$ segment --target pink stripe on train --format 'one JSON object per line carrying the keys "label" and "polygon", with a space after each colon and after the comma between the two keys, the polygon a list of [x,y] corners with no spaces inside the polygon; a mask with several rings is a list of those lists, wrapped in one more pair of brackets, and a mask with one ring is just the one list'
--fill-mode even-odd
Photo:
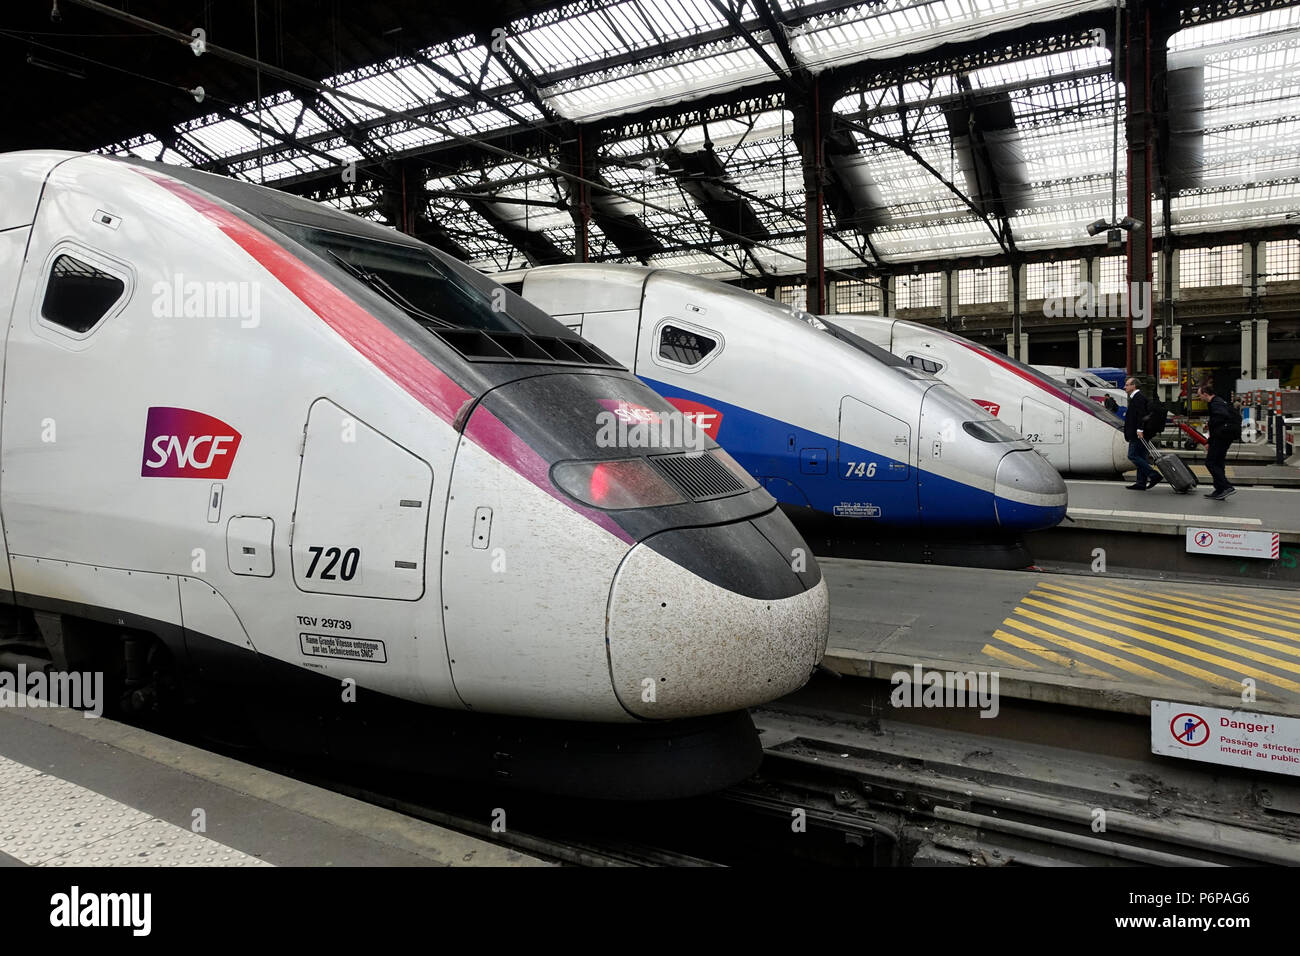
{"label": "pink stripe on train", "polygon": [[[175,195],[210,220],[368,360],[443,421],[453,426],[472,397],[442,370],[329,281],[283,247],[220,204],[174,179],[137,168],[138,172]],[[477,410],[464,433],[494,457],[561,502],[626,543],[635,540],[607,514],[582,507],[557,490],[549,480],[549,465],[530,445],[485,408]]]}

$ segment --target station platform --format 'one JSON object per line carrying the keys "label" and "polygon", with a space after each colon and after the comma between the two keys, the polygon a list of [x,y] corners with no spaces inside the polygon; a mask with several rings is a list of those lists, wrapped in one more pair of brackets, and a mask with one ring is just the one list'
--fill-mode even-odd
{"label": "station platform", "polygon": [[1142,581],[1101,574],[1047,574],[819,558],[831,592],[831,635],[825,666],[840,673],[887,680],[900,670],[997,671],[1001,696],[1147,716],[1152,698],[1241,709],[1244,678],[1253,680],[1257,699],[1248,709],[1285,715],[1300,715],[1300,591]]}
{"label": "station platform", "polygon": [[1185,527],[1212,524],[1249,530],[1279,531],[1285,541],[1300,541],[1300,490],[1283,488],[1239,487],[1237,493],[1224,501],[1212,501],[1203,496],[1211,490],[1207,473],[1199,476],[1207,482],[1190,493],[1178,495],[1164,482],[1146,491],[1132,491],[1120,480],[1073,479],[1066,482],[1068,494],[1067,526],[1112,528],[1140,533],[1165,533],[1182,534]]}
{"label": "station platform", "polygon": [[[1024,543],[1035,565],[1052,570],[1092,570],[1099,556],[1103,556],[1107,569],[1145,577],[1243,585],[1300,587],[1300,488],[1237,486],[1237,492],[1222,502],[1205,498],[1211,487],[1207,476],[1202,476],[1206,483],[1188,494],[1177,494],[1164,482],[1147,491],[1129,491],[1124,480],[1067,479],[1068,515],[1056,528],[1026,534]],[[1217,530],[1278,533],[1274,557],[1248,557],[1193,548],[1191,541]],[[1255,544],[1273,544],[1265,537]]]}
{"label": "station platform", "polygon": [[[1225,474],[1235,487],[1260,486],[1268,486],[1282,488],[1300,488],[1300,468],[1292,464],[1256,464],[1229,461],[1225,467]],[[1208,470],[1203,463],[1204,458],[1192,458],[1190,453],[1186,453],[1184,459],[1201,484],[1210,485],[1212,480]]]}
{"label": "station platform", "polygon": [[[1260,485],[1279,487],[1300,487],[1300,456],[1294,455],[1281,464],[1276,463],[1276,451],[1272,444],[1265,442],[1248,443],[1238,442],[1229,446],[1225,460],[1226,464],[1225,473],[1231,482],[1238,487]],[[1205,468],[1206,448],[1199,446],[1188,450],[1175,440],[1161,441],[1164,450],[1173,452],[1181,458],[1201,481],[1208,484],[1210,480],[1209,471]],[[1127,484],[1136,471],[1131,468],[1125,474]]]}
{"label": "station platform", "polygon": [[[1276,447],[1267,441],[1245,442],[1238,441],[1230,445],[1224,459],[1229,463],[1252,464],[1261,464],[1274,463],[1276,459]],[[1193,449],[1187,449],[1176,443],[1178,437],[1174,434],[1162,434],[1161,443],[1165,450],[1173,451],[1185,460],[1191,462],[1204,461],[1206,457],[1206,449],[1199,446]]]}
{"label": "station platform", "polygon": [[[9,706],[0,709],[0,866],[546,866],[540,859],[253,767],[134,727],[64,709]],[[194,832],[198,820],[204,832]]]}

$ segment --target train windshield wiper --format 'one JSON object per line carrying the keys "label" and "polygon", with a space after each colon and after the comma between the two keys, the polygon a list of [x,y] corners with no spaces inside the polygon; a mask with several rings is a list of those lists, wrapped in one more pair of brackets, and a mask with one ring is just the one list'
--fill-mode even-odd
{"label": "train windshield wiper", "polygon": [[351,262],[334,250],[326,249],[327,254],[351,274],[396,306],[418,321],[441,328],[455,328],[453,324],[430,314],[418,308],[393,288],[391,284],[380,275]]}

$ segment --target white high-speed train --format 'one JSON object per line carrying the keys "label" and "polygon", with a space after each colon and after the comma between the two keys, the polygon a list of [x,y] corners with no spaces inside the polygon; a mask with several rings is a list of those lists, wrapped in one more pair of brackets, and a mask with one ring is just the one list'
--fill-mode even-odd
{"label": "white high-speed train", "polygon": [[910,532],[1017,534],[1056,525],[1066,511],[1066,488],[1058,473],[1020,436],[945,385],[855,335],[825,335],[772,301],[723,283],[667,270],[628,265],[564,264],[528,270],[521,295],[623,363],[679,409],[705,421],[717,441],[799,519],[812,512],[861,537],[883,526]]}
{"label": "white high-speed train", "polygon": [[[761,754],[746,709],[801,687],[823,654],[828,634],[828,595],[817,564],[774,500],[711,440],[689,446],[665,435],[654,448],[609,447],[598,441],[600,415],[611,406],[667,415],[673,408],[609,357],[506,289],[412,238],[283,193],[181,168],[44,150],[0,156],[0,302],[4,302],[0,596],[36,625],[56,668],[104,670],[124,706],[148,710],[174,696],[203,699],[210,723],[243,721],[279,744],[344,753],[344,743],[405,770],[443,771],[440,743],[481,734],[487,753],[455,758],[496,778],[614,796],[663,796],[722,786],[751,772]],[[435,714],[473,711],[473,719],[441,724]],[[380,712],[396,718],[385,731],[370,722]]]}
{"label": "white high-speed train", "polygon": [[1005,355],[951,333],[912,322],[877,316],[839,314],[823,318],[889,351],[915,367],[932,374],[1016,429],[1049,461],[1063,473],[1115,476],[1131,469],[1120,419],[1083,394]]}

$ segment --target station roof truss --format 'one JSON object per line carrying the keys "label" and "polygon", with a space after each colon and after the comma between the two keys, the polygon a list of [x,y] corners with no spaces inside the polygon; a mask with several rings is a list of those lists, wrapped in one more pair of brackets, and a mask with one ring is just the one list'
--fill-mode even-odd
{"label": "station roof truss", "polygon": [[[567,3],[487,0],[460,14],[435,16],[417,0],[351,3],[265,0],[254,32],[251,12],[217,19],[203,0],[132,0],[130,13],[183,32],[204,26],[209,41],[309,78],[320,87],[298,85],[190,50],[72,0],[63,0],[62,23],[49,23],[50,0],[23,0],[42,15],[0,30],[11,82],[43,83],[42,107],[27,104],[5,134],[8,149],[63,145],[190,166],[288,190],[420,235],[491,273],[577,258],[648,263],[728,279],[770,280],[804,273],[807,155],[800,141],[811,105],[824,98],[825,259],[828,270],[887,273],[943,258],[966,260],[1089,245],[1086,224],[1111,217],[1112,187],[1125,197],[1124,157],[1112,182],[1114,114],[1125,98],[1113,79],[1114,3],[1106,0],[576,0]],[[1300,206],[1300,0],[1218,0],[1169,10],[1178,22],[1168,46],[1168,109],[1162,114],[1175,235],[1285,224]],[[103,102],[86,99],[86,84],[102,84]]]}

